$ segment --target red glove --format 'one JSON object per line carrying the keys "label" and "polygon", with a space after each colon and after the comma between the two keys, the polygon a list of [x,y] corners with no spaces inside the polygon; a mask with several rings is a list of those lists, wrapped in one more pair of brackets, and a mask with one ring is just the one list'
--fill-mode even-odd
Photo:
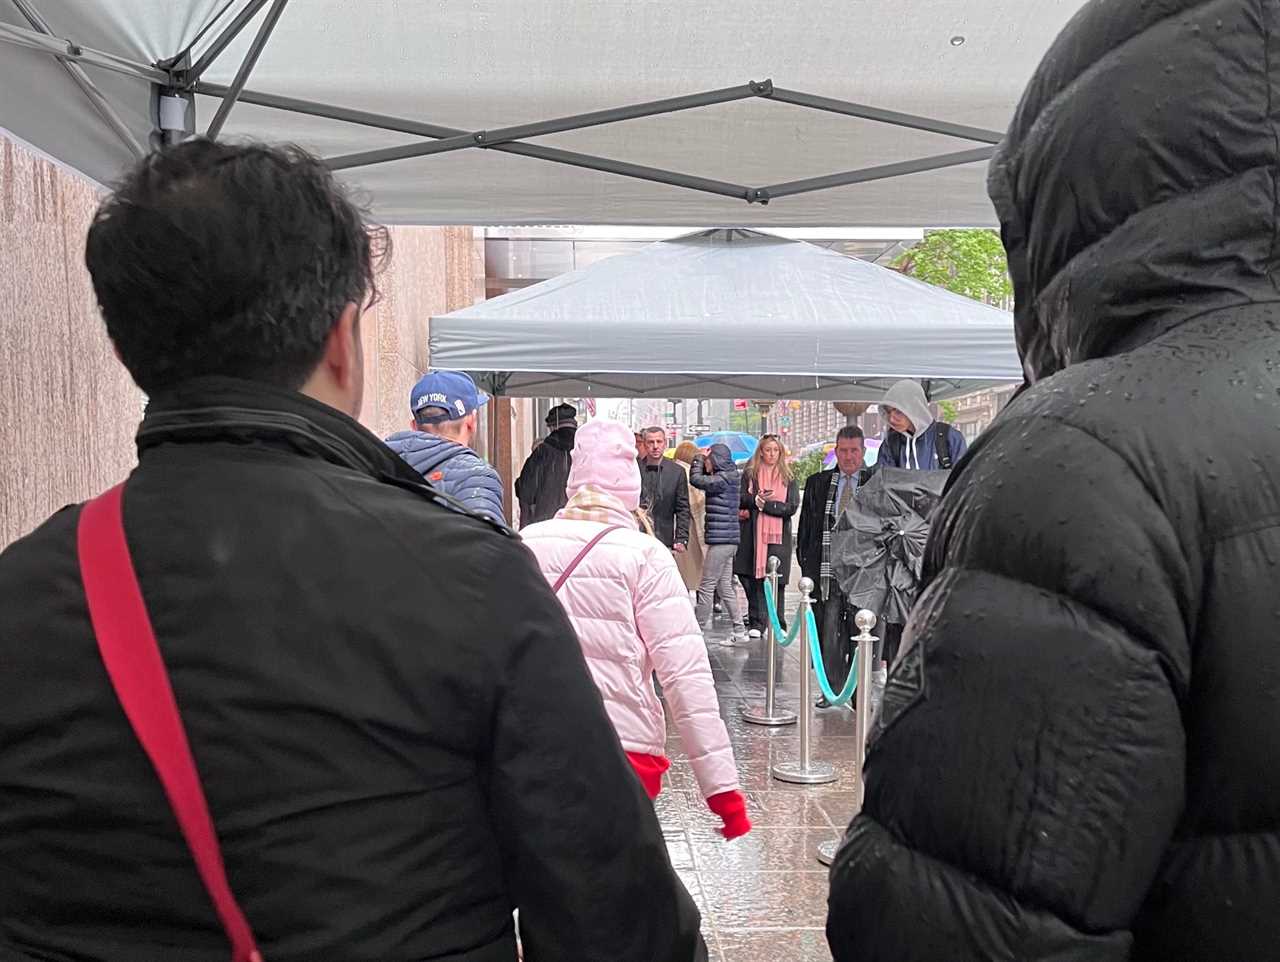
{"label": "red glove", "polygon": [[741,792],[734,790],[711,796],[706,799],[708,806],[712,812],[720,817],[723,823],[721,834],[727,839],[733,839],[745,835],[751,830],[752,824],[747,815],[745,799]]}

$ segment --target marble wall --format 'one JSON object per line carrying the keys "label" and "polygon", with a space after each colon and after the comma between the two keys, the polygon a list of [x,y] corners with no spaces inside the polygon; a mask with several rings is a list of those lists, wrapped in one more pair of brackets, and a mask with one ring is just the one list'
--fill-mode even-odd
{"label": "marble wall", "polygon": [[84,238],[99,199],[94,186],[0,137],[0,548],[32,529],[60,507],[85,498],[123,479],[135,461],[133,437],[145,401],[115,357],[98,314],[83,256]]}
{"label": "marble wall", "polygon": [[[114,356],[97,311],[83,259],[84,236],[99,199],[95,186],[0,136],[0,549],[34,528],[59,507],[85,499],[124,478],[135,462],[133,438],[145,401]],[[381,300],[361,321],[365,361],[365,402],[361,420],[381,437],[407,424],[409,391],[428,363],[427,330],[430,316],[466,306],[483,296],[483,241],[473,228],[392,227],[392,259],[380,280]]]}
{"label": "marble wall", "polygon": [[412,385],[428,366],[428,318],[464,307],[483,297],[483,239],[470,227],[425,228],[391,227],[392,256],[379,281],[379,299],[372,309],[364,313],[361,321],[365,363],[365,399],[361,420],[380,437],[407,427],[410,420],[409,401]]}

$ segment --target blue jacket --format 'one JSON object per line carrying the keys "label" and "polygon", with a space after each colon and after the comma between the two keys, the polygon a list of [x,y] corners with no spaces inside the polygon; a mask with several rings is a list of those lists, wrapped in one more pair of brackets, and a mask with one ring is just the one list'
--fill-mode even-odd
{"label": "blue jacket", "polygon": [[900,468],[919,468],[925,470],[933,470],[941,467],[936,455],[937,449],[936,441],[940,424],[947,430],[947,445],[953,468],[967,450],[967,444],[962,434],[952,426],[939,422],[933,422],[915,440],[915,456],[911,464],[907,464],[906,436],[891,430],[886,430],[885,442],[880,446],[876,464]]}
{"label": "blue jacket", "polygon": [[728,544],[736,546],[740,542],[739,508],[739,493],[742,473],[734,463],[729,448],[723,444],[717,444],[710,447],[709,454],[715,472],[711,473],[706,472],[701,458],[695,458],[690,469],[690,483],[706,493],[705,532],[705,542],[708,546]]}
{"label": "blue jacket", "polygon": [[386,444],[423,477],[432,486],[460,502],[470,511],[504,524],[503,487],[499,474],[472,450],[445,437],[416,431],[401,431],[388,438]]}

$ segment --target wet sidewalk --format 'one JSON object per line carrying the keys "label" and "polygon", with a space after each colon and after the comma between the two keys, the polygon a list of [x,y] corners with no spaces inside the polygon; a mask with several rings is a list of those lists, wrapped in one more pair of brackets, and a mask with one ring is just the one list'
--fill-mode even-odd
{"label": "wet sidewalk", "polygon": [[[824,932],[828,883],[827,869],[816,859],[816,847],[823,841],[840,838],[851,817],[854,804],[853,746],[854,716],[848,709],[814,711],[812,758],[834,764],[839,779],[829,785],[797,786],[772,779],[771,764],[798,756],[797,725],[771,728],[746,724],[741,717],[744,706],[764,703],[766,667],[763,639],[729,649],[715,644],[729,633],[719,627],[708,634],[709,654],[723,717],[729,730],[754,827],[747,836],[727,843],[718,833],[719,820],[705,807],[680,742],[669,725],[668,753],[673,763],[664,790],[656,804],[673,862],[702,911],[703,929],[712,962],[831,962]],[[797,709],[800,666],[798,641],[780,660],[778,705]]]}

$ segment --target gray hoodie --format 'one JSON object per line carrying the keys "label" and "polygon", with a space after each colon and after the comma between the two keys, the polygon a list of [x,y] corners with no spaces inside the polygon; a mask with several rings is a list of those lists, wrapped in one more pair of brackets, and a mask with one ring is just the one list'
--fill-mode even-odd
{"label": "gray hoodie", "polygon": [[[886,393],[879,405],[896,408],[910,419],[915,432],[903,440],[907,443],[891,442],[891,437],[898,433],[886,426],[884,432],[884,443],[879,450],[878,463],[892,467],[931,470],[940,466],[936,450],[937,430],[933,428],[934,420],[922,387],[914,380],[897,381]],[[953,428],[947,427],[947,445],[952,465],[964,454],[967,446],[963,436]]]}

